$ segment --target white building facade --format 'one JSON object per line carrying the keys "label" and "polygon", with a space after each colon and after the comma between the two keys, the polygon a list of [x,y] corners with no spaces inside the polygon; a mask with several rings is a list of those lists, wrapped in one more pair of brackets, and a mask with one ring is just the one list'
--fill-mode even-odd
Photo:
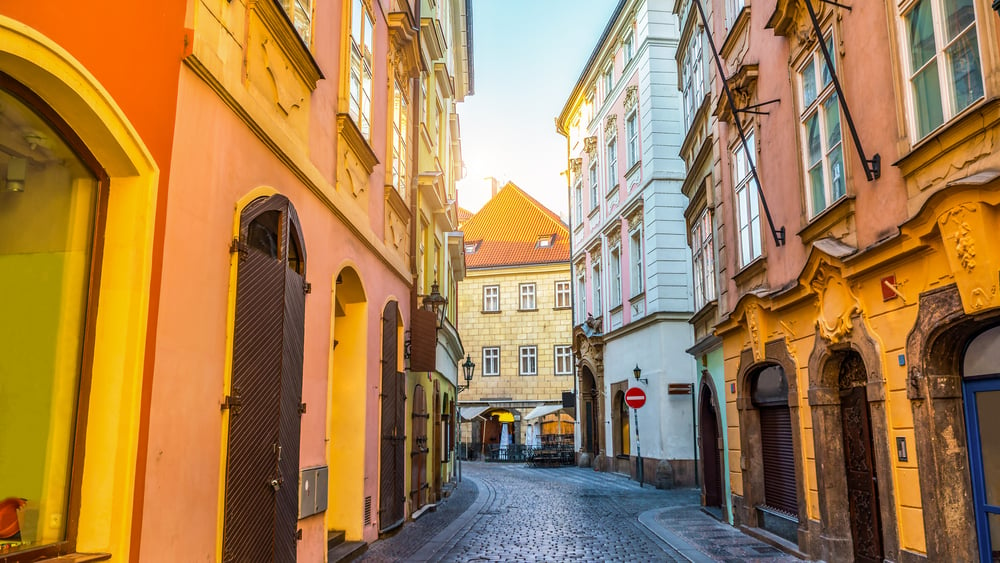
{"label": "white building facade", "polygon": [[[557,128],[568,140],[574,306],[574,351],[577,361],[580,463],[594,463],[598,469],[638,475],[641,466],[644,481],[662,486],[695,484],[695,444],[691,388],[697,371],[694,358],[684,351],[694,344],[690,319],[693,308],[691,254],[687,242],[684,212],[688,201],[681,191],[686,167],[679,154],[683,133],[682,101],[678,86],[678,67],[675,57],[680,33],[673,0],[621,0],[557,120]],[[628,387],[641,387],[647,396],[647,403],[635,413],[623,401]],[[639,381],[634,376],[635,367],[641,370]]]}

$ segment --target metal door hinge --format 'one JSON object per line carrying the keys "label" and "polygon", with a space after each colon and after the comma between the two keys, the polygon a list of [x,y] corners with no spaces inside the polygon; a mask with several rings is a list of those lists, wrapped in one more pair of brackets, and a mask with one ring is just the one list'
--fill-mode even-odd
{"label": "metal door hinge", "polygon": [[239,414],[242,403],[241,397],[237,388],[233,388],[233,395],[227,395],[221,405],[221,410],[230,409],[233,415]]}
{"label": "metal door hinge", "polygon": [[228,251],[232,254],[237,253],[243,254],[248,250],[248,246],[237,238],[234,238],[231,243]]}
{"label": "metal door hinge", "polygon": [[303,533],[302,529],[297,529],[295,536],[296,540],[302,540],[303,534]]}
{"label": "metal door hinge", "polygon": [[304,294],[311,294],[311,283],[307,282],[303,282],[303,290]]}
{"label": "metal door hinge", "polygon": [[306,403],[300,403],[298,410],[299,414],[305,414],[307,408]]}

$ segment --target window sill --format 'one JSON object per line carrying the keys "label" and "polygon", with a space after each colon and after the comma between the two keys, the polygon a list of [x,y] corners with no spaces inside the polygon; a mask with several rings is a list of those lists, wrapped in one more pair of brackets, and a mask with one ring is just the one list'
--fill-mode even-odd
{"label": "window sill", "polygon": [[503,312],[499,310],[483,310],[482,309],[481,314],[499,314]]}
{"label": "window sill", "polygon": [[338,132],[352,152],[358,159],[368,174],[372,173],[375,166],[380,163],[375,153],[367,139],[365,139],[360,129],[351,116],[346,113],[339,113],[337,116],[337,124]]}
{"label": "window sill", "polygon": [[518,375],[522,377],[536,377],[537,375],[537,373],[519,373]]}
{"label": "window sill", "polygon": [[641,158],[631,165],[627,170],[625,174],[625,178],[628,179],[636,173],[640,169],[641,165]]}
{"label": "window sill", "polygon": [[841,239],[852,230],[848,223],[855,213],[855,195],[844,195],[809,220],[805,226],[796,233],[805,245],[809,245],[813,241],[828,235]]}
{"label": "window sill", "polygon": [[562,310],[571,309],[571,306],[557,306],[552,308],[554,309],[552,310]]}
{"label": "window sill", "polygon": [[308,47],[293,25],[286,12],[281,8],[277,2],[255,2],[250,9],[258,16],[272,36],[294,70],[301,80],[311,91],[315,90],[318,80],[325,78]]}
{"label": "window sill", "polygon": [[520,308],[516,310],[519,312],[535,312],[539,310],[536,308]]}
{"label": "window sill", "polygon": [[606,195],[606,200],[611,200],[615,198],[615,196],[617,196],[620,184],[616,183],[608,192]]}
{"label": "window sill", "polygon": [[593,221],[597,215],[598,215],[600,210],[599,206],[593,206],[589,212],[588,217],[589,220]]}
{"label": "window sill", "polygon": [[742,290],[748,287],[751,282],[759,277],[762,277],[766,272],[766,255],[762,254],[740,269],[733,277],[738,288]]}
{"label": "window sill", "polygon": [[572,372],[558,373],[553,374],[558,377],[564,377],[573,375]]}

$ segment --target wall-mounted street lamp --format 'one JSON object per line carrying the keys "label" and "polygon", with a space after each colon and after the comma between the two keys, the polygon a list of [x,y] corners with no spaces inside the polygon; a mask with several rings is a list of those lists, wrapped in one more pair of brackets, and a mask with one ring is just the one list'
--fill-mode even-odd
{"label": "wall-mounted street lamp", "polygon": [[436,322],[438,329],[442,326],[445,315],[447,309],[448,299],[443,296],[439,291],[439,285],[436,279],[432,285],[430,294],[424,297],[422,302],[425,310],[434,312],[436,318]]}
{"label": "wall-mounted street lamp", "polygon": [[464,378],[466,382],[465,386],[459,385],[458,388],[458,393],[459,393],[469,388],[474,375],[475,363],[471,361],[471,358],[468,354],[466,360],[462,365]]}
{"label": "wall-mounted street lamp", "polygon": [[636,365],[636,366],[633,370],[633,374],[636,381],[640,381],[648,385],[648,379],[646,378],[641,378],[641,370],[637,364]]}

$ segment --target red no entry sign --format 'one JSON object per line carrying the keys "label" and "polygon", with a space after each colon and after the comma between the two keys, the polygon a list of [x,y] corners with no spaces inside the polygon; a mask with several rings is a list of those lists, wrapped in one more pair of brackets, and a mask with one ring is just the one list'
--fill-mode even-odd
{"label": "red no entry sign", "polygon": [[628,406],[635,409],[641,408],[646,403],[646,394],[641,388],[635,387],[629,388],[625,394],[625,401]]}

